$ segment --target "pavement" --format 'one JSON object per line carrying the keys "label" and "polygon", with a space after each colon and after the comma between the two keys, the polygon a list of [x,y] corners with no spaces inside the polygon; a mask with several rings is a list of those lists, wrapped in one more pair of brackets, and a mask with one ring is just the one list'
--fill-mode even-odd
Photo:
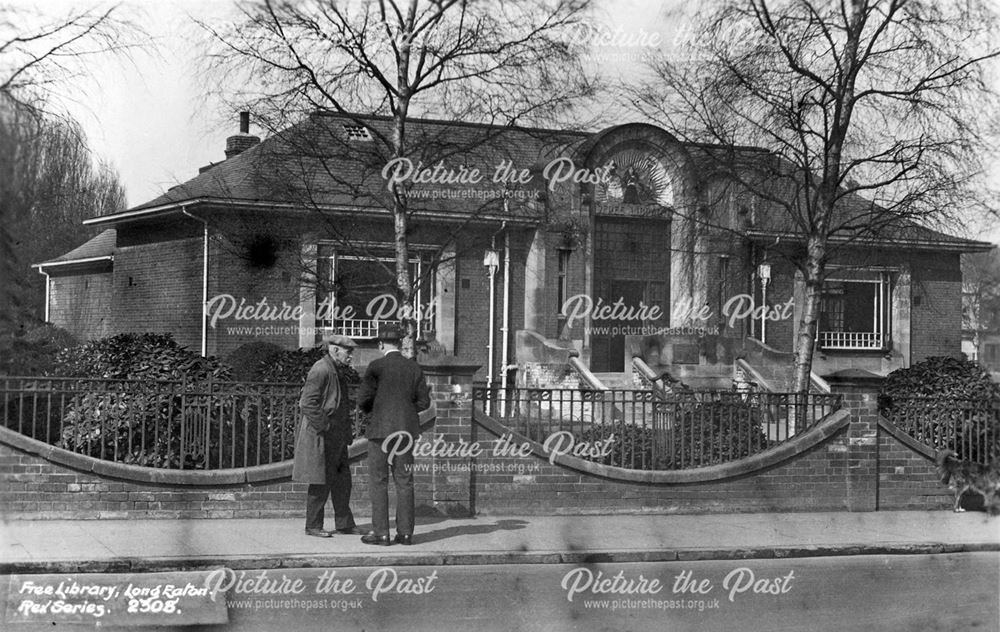
{"label": "pavement", "polygon": [[940,511],[792,513],[769,514],[486,516],[471,518],[418,518],[414,545],[381,547],[362,544],[358,535],[320,538],[305,536],[303,519],[82,520],[0,521],[0,574],[82,572],[97,573],[187,570],[224,566],[235,569],[429,565],[538,564],[754,559],[882,554],[914,554],[1000,551],[1000,519],[980,512],[955,513]]}

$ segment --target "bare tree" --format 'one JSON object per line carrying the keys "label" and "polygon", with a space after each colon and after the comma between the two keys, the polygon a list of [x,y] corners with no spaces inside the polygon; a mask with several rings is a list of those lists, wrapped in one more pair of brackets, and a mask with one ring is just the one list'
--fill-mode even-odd
{"label": "bare tree", "polygon": [[[251,109],[265,128],[277,132],[309,113],[376,114],[388,117],[388,126],[375,125],[366,117],[353,119],[354,124],[365,129],[374,141],[367,152],[349,147],[370,175],[396,159],[428,165],[463,154],[489,141],[489,133],[475,141],[447,142],[442,130],[414,139],[408,121],[413,116],[432,114],[441,118],[512,126],[521,122],[547,120],[568,110],[576,100],[592,93],[594,87],[580,63],[581,44],[567,36],[569,29],[582,21],[588,0],[530,0],[503,4],[458,0],[361,2],[349,5],[329,0],[296,3],[263,0],[244,7],[242,19],[223,31],[204,25],[217,43],[209,62],[248,88],[231,100],[238,109]],[[404,305],[411,301],[414,284],[409,271],[409,236],[412,229],[414,204],[408,193],[413,183],[390,180],[384,194],[373,201],[391,212],[394,236],[395,290]],[[286,134],[286,157],[296,154],[323,170],[322,154],[332,149],[303,146]],[[332,170],[326,170],[327,179],[343,192],[360,189],[356,173],[353,182]],[[310,188],[302,199],[316,209],[319,192]],[[412,337],[413,322],[406,323]],[[371,198],[370,186],[364,196]]]}
{"label": "bare tree", "polygon": [[0,125],[0,163],[3,167],[4,182],[0,187],[0,195],[7,219],[4,229],[16,245],[16,256],[11,262],[7,279],[12,305],[18,306],[22,315],[40,319],[44,302],[44,287],[40,275],[29,266],[65,253],[93,235],[81,230],[82,220],[125,209],[125,192],[114,169],[102,161],[96,164],[81,129],[66,118],[39,117],[30,111],[23,111],[16,125]]}
{"label": "bare tree", "polygon": [[53,101],[57,89],[65,90],[68,81],[84,73],[86,61],[103,54],[127,51],[137,46],[131,34],[137,32],[136,26],[127,20],[118,19],[116,8],[75,8],[58,17],[38,10],[5,6],[0,9],[0,92],[25,108],[42,109]]}
{"label": "bare tree", "polygon": [[[99,54],[124,52],[137,46],[133,34],[139,32],[135,25],[118,18],[115,9],[74,9],[58,17],[39,11],[3,5],[0,9],[0,267],[0,277],[4,279],[0,301],[0,324],[6,325],[15,320],[24,306],[26,256],[52,252],[51,247],[22,252],[15,230],[26,229],[35,239],[60,232],[48,230],[32,232],[40,223],[50,229],[57,218],[46,219],[46,212],[71,213],[67,218],[78,232],[79,211],[111,207],[122,203],[121,187],[105,166],[99,167],[96,175],[92,170],[90,157],[78,126],[62,112],[59,103],[70,80],[86,72],[86,63]],[[108,198],[89,204],[80,197],[89,195]],[[61,198],[56,210],[44,206],[56,202],[53,196]],[[93,186],[104,187],[104,193],[96,194]]]}
{"label": "bare tree", "polygon": [[962,257],[963,299],[963,330],[972,334],[974,346],[979,350],[982,334],[1000,332],[1000,251],[995,249],[988,252],[967,255]]}
{"label": "bare tree", "polygon": [[697,15],[683,54],[655,60],[651,65],[653,79],[629,90],[633,104],[645,114],[668,123],[688,140],[709,143],[702,154],[739,194],[757,199],[767,229],[794,245],[784,250],[803,276],[805,293],[795,344],[794,385],[799,392],[808,389],[826,265],[836,251],[857,246],[894,231],[945,225],[958,217],[993,210],[980,180],[987,141],[995,130],[997,100],[987,81],[987,64],[996,54],[996,17],[985,2],[942,3],[917,0],[853,0],[841,2],[766,0],[731,0],[712,5]]}

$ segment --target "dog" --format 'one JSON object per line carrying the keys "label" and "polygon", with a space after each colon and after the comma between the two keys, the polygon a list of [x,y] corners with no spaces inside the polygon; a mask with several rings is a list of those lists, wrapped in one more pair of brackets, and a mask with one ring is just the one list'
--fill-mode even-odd
{"label": "dog", "polygon": [[987,465],[958,459],[956,453],[950,450],[943,450],[937,454],[936,461],[937,469],[941,482],[948,485],[955,493],[954,512],[961,512],[965,511],[960,505],[961,498],[965,492],[970,490],[980,494],[984,501],[984,506],[991,515],[995,515],[1000,512],[1000,508],[993,502],[994,496],[1000,487],[1000,457],[996,457]]}

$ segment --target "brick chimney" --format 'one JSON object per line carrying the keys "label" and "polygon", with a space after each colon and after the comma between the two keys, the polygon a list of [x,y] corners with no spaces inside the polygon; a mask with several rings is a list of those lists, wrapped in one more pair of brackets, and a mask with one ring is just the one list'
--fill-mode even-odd
{"label": "brick chimney", "polygon": [[239,134],[227,137],[225,154],[227,159],[231,158],[239,154],[260,142],[260,137],[249,134],[249,112],[240,112],[240,129]]}

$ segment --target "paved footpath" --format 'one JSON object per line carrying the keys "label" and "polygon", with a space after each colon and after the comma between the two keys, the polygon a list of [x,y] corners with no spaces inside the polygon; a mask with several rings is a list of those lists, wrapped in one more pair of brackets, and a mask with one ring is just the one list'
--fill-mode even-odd
{"label": "paved footpath", "polygon": [[0,521],[0,574],[74,572],[136,572],[195,569],[223,565],[235,569],[298,568],[346,566],[578,563],[748,559],[885,554],[913,554],[1000,551],[1000,519],[978,512],[908,511],[900,512],[668,515],[483,516],[465,519],[419,518],[414,546],[377,547],[361,544],[359,536],[338,535],[327,539],[305,536],[301,519],[106,520]]}

